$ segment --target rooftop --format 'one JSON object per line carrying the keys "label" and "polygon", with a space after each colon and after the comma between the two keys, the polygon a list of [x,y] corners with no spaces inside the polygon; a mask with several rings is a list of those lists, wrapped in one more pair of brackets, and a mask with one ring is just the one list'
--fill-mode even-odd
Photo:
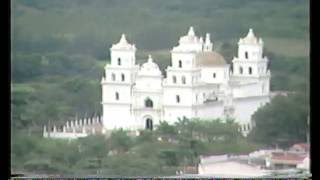
{"label": "rooftop", "polygon": [[210,52],[203,52],[197,53],[196,58],[196,59],[197,66],[206,66],[204,67],[212,66],[216,66],[227,65],[226,61],[225,60],[222,55],[214,51]]}

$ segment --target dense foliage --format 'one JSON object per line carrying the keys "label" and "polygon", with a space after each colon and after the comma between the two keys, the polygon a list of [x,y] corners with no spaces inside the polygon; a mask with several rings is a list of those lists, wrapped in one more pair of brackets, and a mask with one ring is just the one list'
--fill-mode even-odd
{"label": "dense foliage", "polygon": [[256,126],[251,133],[249,137],[254,141],[266,144],[270,146],[274,146],[279,145],[283,147],[287,147],[295,143],[303,142],[307,142],[307,132],[309,128],[307,123],[309,112],[309,103],[306,94],[298,93],[294,93],[287,96],[278,96],[272,99],[272,101],[264,107],[259,109],[253,116]]}
{"label": "dense foliage", "polygon": [[130,135],[126,131],[120,130],[113,131],[109,137],[98,135],[90,136],[76,140],[63,140],[45,139],[41,137],[33,135],[27,136],[22,132],[14,134],[12,145],[12,168],[35,173],[54,174],[72,174],[83,175],[94,174],[117,175],[171,175],[185,166],[191,166],[195,167],[199,160],[199,155],[217,154],[226,153],[238,153],[249,152],[256,149],[258,146],[248,142],[242,137],[238,131],[238,125],[231,120],[226,123],[219,120],[202,120],[196,119],[190,120],[185,118],[172,125],[163,122],[153,131],[144,130],[140,132],[140,136]]}

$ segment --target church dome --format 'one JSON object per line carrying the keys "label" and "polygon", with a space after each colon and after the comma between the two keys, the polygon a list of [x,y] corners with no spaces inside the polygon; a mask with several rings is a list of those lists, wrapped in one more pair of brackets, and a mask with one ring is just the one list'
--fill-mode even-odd
{"label": "church dome", "polygon": [[201,52],[196,55],[196,62],[197,66],[214,66],[225,65],[227,64],[223,56],[218,53],[214,51],[212,52]]}
{"label": "church dome", "polygon": [[146,63],[142,64],[141,68],[138,74],[141,75],[160,76],[161,76],[161,72],[159,66],[155,63],[154,63],[152,58],[150,54]]}

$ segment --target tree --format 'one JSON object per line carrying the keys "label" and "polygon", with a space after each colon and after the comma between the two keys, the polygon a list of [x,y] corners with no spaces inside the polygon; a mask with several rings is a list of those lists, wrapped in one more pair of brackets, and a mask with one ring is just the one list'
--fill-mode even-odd
{"label": "tree", "polygon": [[166,139],[167,141],[170,138],[176,138],[177,134],[177,132],[176,128],[172,125],[168,124],[169,123],[165,121],[161,121],[157,127],[157,129],[155,131],[156,134],[162,138]]}
{"label": "tree", "polygon": [[109,141],[110,139],[110,144],[113,149],[111,149],[121,153],[124,152],[128,151],[132,144],[132,140],[130,136],[127,135],[127,132],[122,129],[118,130],[115,130],[112,132]]}
{"label": "tree", "polygon": [[[80,139],[79,140],[79,145],[78,147],[81,154],[86,157],[93,157],[96,159],[90,159],[96,161],[97,165],[97,167],[101,168],[102,160],[103,158],[107,156],[110,149],[110,147],[106,138],[104,135],[91,135],[84,138]],[[72,161],[72,156],[70,156],[69,160]]]}
{"label": "tree", "polygon": [[233,57],[237,54],[237,49],[236,45],[232,44],[228,42],[226,42],[222,44],[220,48],[221,49],[220,52],[223,56],[228,64],[231,64],[232,62]]}
{"label": "tree", "polygon": [[263,107],[257,110],[257,112],[253,115],[253,119],[255,123],[255,127],[254,127],[249,135],[250,139],[256,142],[263,143],[267,145],[274,145],[287,146],[297,142],[306,141],[307,122],[308,110],[308,106],[307,95],[298,92],[296,93],[290,94],[286,97],[287,96],[277,96],[272,99],[270,103],[267,104]]}

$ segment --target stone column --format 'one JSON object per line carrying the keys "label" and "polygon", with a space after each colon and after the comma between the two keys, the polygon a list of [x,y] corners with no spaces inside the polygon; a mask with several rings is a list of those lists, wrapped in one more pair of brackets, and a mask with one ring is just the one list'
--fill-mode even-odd
{"label": "stone column", "polygon": [[53,132],[56,133],[57,131],[55,124],[53,127]]}
{"label": "stone column", "polygon": [[79,126],[82,126],[83,119],[80,119],[79,122]]}
{"label": "stone column", "polygon": [[48,137],[47,129],[45,125],[43,128],[43,137]]}
{"label": "stone column", "polygon": [[66,131],[66,126],[63,126],[63,133],[67,132]]}
{"label": "stone column", "polygon": [[69,121],[67,121],[66,124],[66,128],[67,128],[71,127],[69,125]]}
{"label": "stone column", "polygon": [[78,127],[78,120],[75,120],[75,127]]}

